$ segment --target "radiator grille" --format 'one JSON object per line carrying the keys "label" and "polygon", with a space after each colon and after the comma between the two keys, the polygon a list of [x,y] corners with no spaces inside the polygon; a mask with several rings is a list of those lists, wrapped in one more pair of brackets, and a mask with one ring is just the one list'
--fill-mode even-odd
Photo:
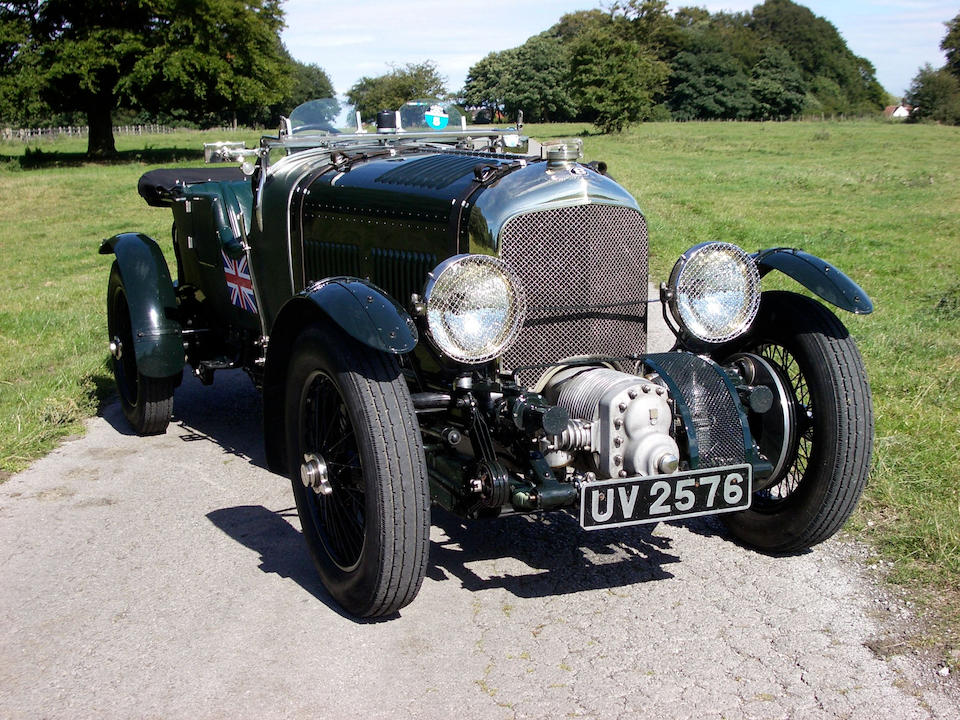
{"label": "radiator grille", "polygon": [[[501,256],[518,274],[527,297],[527,317],[519,339],[502,358],[503,370],[516,371],[520,383],[531,384],[538,379],[544,366],[569,357],[588,355],[622,357],[645,351],[648,267],[648,238],[644,217],[635,210],[623,207],[589,204],[521,215],[507,222],[500,235]],[[630,371],[635,368],[633,362],[617,364],[620,370]]]}

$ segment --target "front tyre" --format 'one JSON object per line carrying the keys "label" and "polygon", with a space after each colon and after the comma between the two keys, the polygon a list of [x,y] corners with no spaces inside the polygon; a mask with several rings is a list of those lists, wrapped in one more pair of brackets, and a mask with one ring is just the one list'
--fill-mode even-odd
{"label": "front tyre", "polygon": [[796,552],[822,542],[837,532],[853,511],[865,485],[869,469],[873,440],[873,411],[869,387],[862,359],[852,338],[838,318],[820,303],[804,296],[787,292],[764,292],[755,326],[734,350],[759,355],[776,371],[790,407],[791,431],[783,434],[785,460],[764,488],[754,494],[751,509],[722,517],[734,536],[760,550],[773,553]]}
{"label": "front tyre", "polygon": [[134,430],[140,435],[162,434],[167,428],[172,411],[174,393],[179,377],[156,378],[144,376],[139,370],[135,354],[132,324],[126,289],[116,260],[112,266],[108,286],[107,308],[108,312],[108,330],[111,347],[111,367],[116,383],[123,413]]}
{"label": "front tyre", "polygon": [[317,326],[306,329],[294,344],[285,386],[285,421],[289,467],[298,512],[307,546],[326,589],[345,610],[357,616],[379,616],[393,613],[413,601],[424,579],[429,547],[429,495],[426,464],[419,426],[407,386],[394,356],[369,349],[337,329]]}

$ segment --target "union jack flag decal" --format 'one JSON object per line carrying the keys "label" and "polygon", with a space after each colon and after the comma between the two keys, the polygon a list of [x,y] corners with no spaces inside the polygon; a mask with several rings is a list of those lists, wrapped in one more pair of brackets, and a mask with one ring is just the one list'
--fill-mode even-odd
{"label": "union jack flag decal", "polygon": [[230,292],[231,302],[236,306],[244,310],[254,313],[258,313],[256,302],[246,256],[236,260],[231,259],[221,250],[224,266],[224,272],[227,285]]}

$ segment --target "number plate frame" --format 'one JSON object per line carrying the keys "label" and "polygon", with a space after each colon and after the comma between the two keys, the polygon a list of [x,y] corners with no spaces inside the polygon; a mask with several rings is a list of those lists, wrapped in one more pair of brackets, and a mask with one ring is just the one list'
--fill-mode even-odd
{"label": "number plate frame", "polygon": [[[750,508],[753,484],[751,464],[742,464],[679,472],[667,475],[639,476],[598,481],[581,485],[579,518],[581,527],[586,530],[596,530],[739,511]],[[730,503],[725,490],[728,486],[741,488],[740,499]],[[686,507],[687,493],[692,493],[694,497],[693,505]],[[664,486],[656,483],[666,483],[668,490],[666,497],[662,497]],[[658,511],[654,506],[662,507],[667,504],[666,511]],[[711,498],[711,485],[713,504],[707,503]]]}

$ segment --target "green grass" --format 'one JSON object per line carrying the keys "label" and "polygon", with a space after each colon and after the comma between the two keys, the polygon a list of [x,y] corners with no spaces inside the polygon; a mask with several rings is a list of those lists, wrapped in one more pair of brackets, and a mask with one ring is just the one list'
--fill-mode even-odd
{"label": "green grass", "polygon": [[[584,135],[586,159],[605,159],[613,176],[636,195],[650,223],[652,280],[664,280],[677,255],[689,246],[711,238],[734,242],[749,250],[775,246],[801,247],[836,264],[859,283],[873,298],[877,311],[868,317],[841,316],[860,344],[871,380],[876,410],[875,461],[863,503],[848,529],[871,542],[895,562],[894,579],[916,588],[930,588],[929,596],[960,617],[960,232],[960,128],[853,121],[849,123],[723,123],[645,124],[620,135],[595,136],[583,125],[526,127],[535,138]],[[82,141],[44,143],[45,156],[32,155],[28,163],[41,169],[21,169],[22,146],[0,144],[0,253],[5,271],[0,297],[0,472],[20,469],[79,426],[111,389],[105,363],[104,296],[110,259],[96,253],[100,239],[123,230],[142,230],[169,246],[170,212],[147,207],[136,193],[136,180],[153,162],[194,164],[201,144],[224,136],[191,132],[145,138],[118,138],[125,162],[94,166],[81,162]],[[767,276],[767,286],[797,288],[791,281]],[[960,644],[956,620],[945,629]],[[249,143],[256,133],[234,134]]]}
{"label": "green grass", "polygon": [[[117,137],[121,159],[113,164],[87,164],[83,159],[85,140],[47,141],[29,148],[17,143],[0,143],[0,257],[5,272],[0,287],[0,477],[24,467],[64,437],[80,431],[83,419],[95,413],[100,401],[112,391],[112,380],[106,365],[105,292],[111,258],[97,254],[100,240],[122,231],[141,230],[156,238],[170,251],[170,211],[148,207],[136,193],[137,179],[150,167],[175,164],[202,165],[202,143],[222,139],[209,133],[186,132],[152,137]],[[257,135],[247,130],[237,139],[256,140]],[[148,156],[163,163],[151,166],[141,161]]]}
{"label": "green grass", "polygon": [[[664,280],[678,254],[694,243],[712,239],[734,242],[749,250],[781,245],[803,248],[839,266],[869,293],[877,310],[862,318],[838,312],[857,340],[869,371],[876,413],[876,442],[873,466],[864,499],[848,530],[870,541],[894,563],[893,579],[918,589],[925,588],[931,606],[940,606],[945,643],[960,648],[960,229],[960,128],[878,123],[695,123],[643,125],[622,136],[585,137],[586,159],[605,159],[612,175],[634,194],[650,220],[652,280]],[[794,282],[771,275],[764,286],[798,289]],[[578,133],[583,127],[551,128],[550,133]]]}

